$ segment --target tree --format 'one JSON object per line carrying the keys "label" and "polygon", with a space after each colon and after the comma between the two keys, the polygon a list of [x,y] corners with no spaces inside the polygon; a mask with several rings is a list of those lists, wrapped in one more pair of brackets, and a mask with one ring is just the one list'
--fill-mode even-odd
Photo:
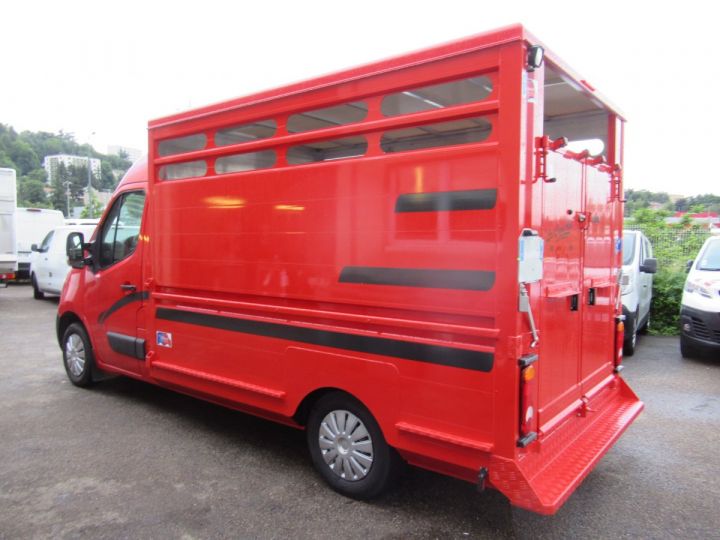
{"label": "tree", "polygon": [[16,139],[10,149],[10,156],[14,163],[16,164],[19,174],[24,175],[40,167],[40,161],[37,155],[31,146],[26,142],[21,139]]}
{"label": "tree", "polygon": [[87,167],[83,165],[76,166],[71,164],[67,169],[68,179],[70,183],[69,187],[70,189],[70,195],[73,200],[77,201],[81,199],[87,186]]}
{"label": "tree", "polygon": [[[92,192],[90,199],[90,205],[84,208],[81,213],[81,218],[87,218],[91,217],[97,218],[101,216],[104,209],[104,207]],[[92,215],[90,212],[90,207],[92,207]]]}
{"label": "tree", "polygon": [[99,184],[99,189],[107,191],[113,191],[117,184],[117,182],[113,173],[111,165],[109,161],[103,160],[101,163],[101,176]]}
{"label": "tree", "polygon": [[25,176],[29,179],[38,181],[44,184],[47,183],[47,174],[44,168],[37,168],[32,171]]}
{"label": "tree", "polygon": [[25,176],[18,178],[17,191],[18,206],[25,207],[47,207],[48,202],[44,187],[44,183],[35,179]]}
{"label": "tree", "polygon": [[69,217],[68,196],[67,190],[72,184],[68,171],[63,162],[59,163],[52,180],[52,193],[50,202],[54,208],[62,211],[66,217]]}
{"label": "tree", "polygon": [[720,213],[720,195],[708,194],[701,195],[678,199],[675,204],[675,209],[678,211],[689,211],[694,213],[701,212],[713,212]]}

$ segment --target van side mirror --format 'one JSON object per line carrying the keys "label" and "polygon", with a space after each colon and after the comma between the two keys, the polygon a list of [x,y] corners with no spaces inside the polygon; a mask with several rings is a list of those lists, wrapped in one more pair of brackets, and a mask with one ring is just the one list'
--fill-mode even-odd
{"label": "van side mirror", "polygon": [[688,260],[686,264],[686,268],[685,269],[686,273],[689,273],[691,269],[694,262],[694,260]]}
{"label": "van side mirror", "polygon": [[86,246],[84,242],[84,237],[82,233],[78,232],[73,232],[68,235],[66,242],[66,252],[69,265],[74,268],[81,268],[91,260],[84,257],[84,250]]}
{"label": "van side mirror", "polygon": [[640,266],[639,268],[641,272],[652,274],[655,274],[657,271],[657,259],[653,258],[646,258]]}
{"label": "van side mirror", "polygon": [[34,252],[38,252],[39,250],[38,245],[34,243],[31,246],[31,251]]}

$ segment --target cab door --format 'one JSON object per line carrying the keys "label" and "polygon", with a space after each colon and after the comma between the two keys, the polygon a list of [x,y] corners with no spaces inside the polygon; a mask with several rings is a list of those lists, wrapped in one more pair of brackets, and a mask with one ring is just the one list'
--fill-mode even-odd
{"label": "cab door", "polygon": [[52,229],[45,237],[40,245],[35,252],[31,255],[32,259],[31,266],[31,271],[35,276],[36,282],[41,290],[45,290],[49,287],[48,278],[48,254],[55,233]]}
{"label": "cab door", "polygon": [[93,265],[86,275],[85,311],[91,330],[96,356],[101,366],[104,364],[129,374],[141,374],[145,353],[145,341],[139,337],[138,329],[145,328],[141,315],[143,304],[147,298],[147,293],[143,290],[142,275],[142,261],[144,249],[141,232],[145,203],[145,192],[140,190],[122,192],[116,197],[104,220],[99,226],[97,235],[92,247]]}
{"label": "cab door", "polygon": [[45,267],[47,271],[47,286],[49,290],[59,293],[62,289],[68,269],[65,247],[66,240],[69,233],[69,230],[58,229],[55,234],[49,250],[45,253]]}

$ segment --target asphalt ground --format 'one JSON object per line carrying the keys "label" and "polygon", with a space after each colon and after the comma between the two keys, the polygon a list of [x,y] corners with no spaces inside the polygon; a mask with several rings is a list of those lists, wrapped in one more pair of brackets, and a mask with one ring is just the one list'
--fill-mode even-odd
{"label": "asphalt ground", "polygon": [[346,538],[720,538],[720,359],[682,360],[676,338],[641,337],[636,355],[626,360],[625,377],[647,405],[644,412],[555,516],[544,517],[511,507],[498,492],[478,493],[472,485],[410,467],[394,490],[371,503],[345,499],[328,488],[313,471],[301,432],[125,378],[107,380],[88,391],[71,386],[65,375],[53,332],[57,300],[33,300],[30,286],[14,285],[0,292],[0,538]]}

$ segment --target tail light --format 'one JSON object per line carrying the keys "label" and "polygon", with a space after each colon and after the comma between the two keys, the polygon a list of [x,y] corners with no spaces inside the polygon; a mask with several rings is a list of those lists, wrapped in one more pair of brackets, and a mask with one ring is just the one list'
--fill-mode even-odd
{"label": "tail light", "polygon": [[518,446],[525,447],[537,438],[537,375],[535,362],[539,359],[537,354],[521,357],[519,362],[520,368],[520,418]]}
{"label": "tail light", "polygon": [[619,372],[623,358],[624,330],[624,316],[620,316],[616,318],[615,348],[616,349],[615,360],[615,367]]}

